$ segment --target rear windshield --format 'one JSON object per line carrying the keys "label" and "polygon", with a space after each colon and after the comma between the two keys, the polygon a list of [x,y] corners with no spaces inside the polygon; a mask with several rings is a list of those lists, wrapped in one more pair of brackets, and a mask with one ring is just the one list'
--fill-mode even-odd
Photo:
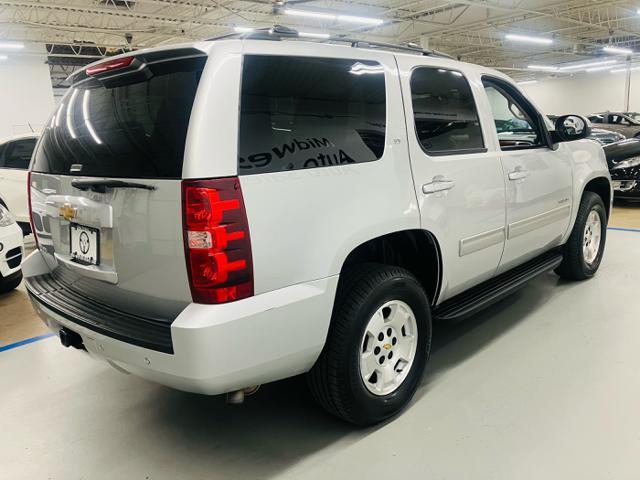
{"label": "rear windshield", "polygon": [[122,81],[105,83],[93,78],[88,78],[70,88],[44,130],[33,161],[32,171],[61,175],[142,178],[181,178],[187,130],[195,96],[204,63],[204,57],[161,62],[146,67],[144,76],[138,75],[124,75]]}

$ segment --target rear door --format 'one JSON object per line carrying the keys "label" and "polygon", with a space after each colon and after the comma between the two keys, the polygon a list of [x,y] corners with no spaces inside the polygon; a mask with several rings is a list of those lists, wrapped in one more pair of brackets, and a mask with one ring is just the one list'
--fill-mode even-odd
{"label": "rear door", "polygon": [[426,66],[422,57],[400,56],[397,59],[401,72],[411,162],[416,192],[419,202],[422,226],[437,238],[442,251],[443,275],[440,302],[494,276],[503,251],[505,232],[505,190],[500,161],[490,138],[486,137],[483,125],[488,121],[477,106],[483,94],[473,73],[461,72],[453,62],[442,61],[442,65]]}
{"label": "rear door", "polygon": [[96,73],[94,77],[81,73],[65,96],[44,131],[33,159],[31,181],[33,219],[40,247],[58,280],[79,294],[132,314],[161,318],[174,317],[191,299],[185,262],[182,227],[181,181],[186,139],[191,112],[205,61],[204,53],[194,49],[174,49],[148,53],[117,70]]}

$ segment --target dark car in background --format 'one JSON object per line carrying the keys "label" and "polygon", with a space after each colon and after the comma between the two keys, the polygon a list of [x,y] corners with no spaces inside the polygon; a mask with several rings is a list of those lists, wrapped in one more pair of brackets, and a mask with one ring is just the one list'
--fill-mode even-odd
{"label": "dark car in background", "polygon": [[635,200],[640,201],[640,138],[633,138],[609,145],[603,147],[611,175],[615,199]]}
{"label": "dark car in background", "polygon": [[594,126],[604,128],[624,135],[625,137],[630,138],[640,135],[640,113],[634,112],[603,112],[588,115],[588,118]]}

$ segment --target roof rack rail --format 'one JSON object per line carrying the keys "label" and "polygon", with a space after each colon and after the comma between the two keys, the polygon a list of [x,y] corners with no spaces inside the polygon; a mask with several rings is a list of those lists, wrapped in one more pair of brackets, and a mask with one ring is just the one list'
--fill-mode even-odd
{"label": "roof rack rail", "polygon": [[[390,43],[357,39],[344,36],[332,36],[325,38],[309,38],[309,40],[319,43],[326,43],[330,42],[341,43],[346,43],[355,48],[378,48],[388,50],[396,50],[418,54],[426,56],[432,56],[453,59],[450,55],[434,50],[424,49],[414,43],[402,44],[394,44]],[[258,28],[252,31],[231,33],[215,37],[207,38],[206,41],[213,41],[233,38],[250,39],[269,40],[278,41],[288,39],[302,38],[307,39],[306,37],[300,36],[298,31],[289,27],[278,25],[272,27]]]}

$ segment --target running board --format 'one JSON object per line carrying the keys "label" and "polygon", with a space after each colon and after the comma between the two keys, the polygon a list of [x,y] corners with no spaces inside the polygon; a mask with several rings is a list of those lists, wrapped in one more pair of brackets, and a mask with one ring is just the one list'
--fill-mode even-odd
{"label": "running board", "polygon": [[563,260],[562,254],[557,250],[553,250],[531,260],[511,270],[499,275],[445,301],[436,307],[433,314],[435,319],[450,322],[462,320],[480,311],[516,291],[532,279],[557,267]]}

